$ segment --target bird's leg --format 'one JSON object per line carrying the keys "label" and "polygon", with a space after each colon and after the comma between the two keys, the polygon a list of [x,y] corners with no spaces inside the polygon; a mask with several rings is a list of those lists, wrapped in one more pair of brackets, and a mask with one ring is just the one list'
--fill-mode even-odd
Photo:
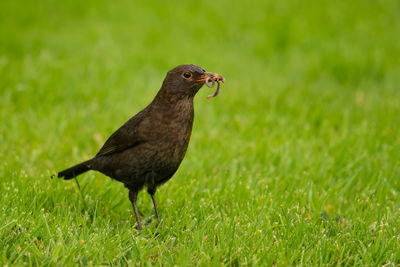
{"label": "bird's leg", "polygon": [[135,191],[130,190],[129,193],[129,198],[132,204],[134,211],[137,223],[137,230],[141,231],[142,229],[142,228],[139,216],[138,210],[136,204],[137,197],[138,193],[139,192]]}
{"label": "bird's leg", "polygon": [[159,215],[157,206],[155,198],[155,194],[156,190],[154,189],[148,189],[148,192],[151,196],[153,203],[156,215],[158,222],[158,223],[157,227],[161,227],[162,225],[161,226],[161,221]]}

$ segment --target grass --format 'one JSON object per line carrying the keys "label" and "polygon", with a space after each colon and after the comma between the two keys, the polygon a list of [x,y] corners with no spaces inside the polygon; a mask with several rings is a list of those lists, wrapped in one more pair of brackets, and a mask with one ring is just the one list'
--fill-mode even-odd
{"label": "grass", "polygon": [[[0,1],[0,265],[153,265],[202,266],[219,265],[379,265],[394,266],[400,264],[400,87],[400,7],[398,1],[261,1],[257,2],[229,1],[146,2],[72,1]],[[166,72],[173,67],[185,63],[194,63],[225,76],[227,81],[218,97],[211,100],[204,98],[212,91],[204,87],[196,97],[196,117],[191,141],[185,160],[177,173],[156,195],[164,227],[158,231],[150,197],[142,192],[137,203],[145,225],[140,236],[134,228],[134,215],[123,185],[93,171],[79,177],[80,192],[75,182],[50,179],[51,174],[93,156],[111,133],[129,118],[149,103],[159,88]]]}

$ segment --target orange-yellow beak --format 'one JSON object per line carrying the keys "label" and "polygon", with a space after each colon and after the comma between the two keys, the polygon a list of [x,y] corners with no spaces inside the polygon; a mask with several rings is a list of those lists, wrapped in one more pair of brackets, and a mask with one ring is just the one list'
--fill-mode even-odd
{"label": "orange-yellow beak", "polygon": [[224,84],[225,80],[221,75],[220,75],[216,73],[205,72],[205,73],[201,75],[199,79],[196,80],[196,81],[201,83],[205,83],[208,78],[211,81],[222,81]]}

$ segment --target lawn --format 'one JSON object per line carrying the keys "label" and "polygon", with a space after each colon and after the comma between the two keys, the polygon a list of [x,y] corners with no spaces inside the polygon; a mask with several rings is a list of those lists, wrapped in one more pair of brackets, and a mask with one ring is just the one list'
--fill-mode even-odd
{"label": "lawn", "polygon": [[[309,265],[400,265],[400,6],[397,0],[367,1],[185,1],[48,1],[2,0],[0,7],[0,265],[89,265],[174,265],[178,266],[255,265],[266,266]],[[56,172],[93,156],[111,133],[150,102],[160,87],[167,71],[177,65],[193,63],[227,78],[217,98],[205,99],[214,89],[202,88],[195,100],[195,121],[190,145],[183,163],[174,177],[158,190],[156,197],[164,227],[158,230],[150,197],[144,191],[139,195],[138,204],[144,228],[141,233],[136,232],[134,215],[125,186],[94,171],[79,176],[78,182],[49,179]]]}

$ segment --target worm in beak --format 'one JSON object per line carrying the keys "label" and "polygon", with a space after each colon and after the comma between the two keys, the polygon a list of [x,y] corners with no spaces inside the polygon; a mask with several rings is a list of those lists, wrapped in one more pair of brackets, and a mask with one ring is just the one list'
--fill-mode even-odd
{"label": "worm in beak", "polygon": [[216,91],[212,94],[207,96],[207,98],[212,98],[218,95],[220,88],[220,81],[225,82],[225,79],[220,75],[216,73],[211,73],[205,72],[198,81],[200,82],[204,82],[205,83],[207,87],[211,88],[215,86],[215,83],[217,83],[217,87]]}

